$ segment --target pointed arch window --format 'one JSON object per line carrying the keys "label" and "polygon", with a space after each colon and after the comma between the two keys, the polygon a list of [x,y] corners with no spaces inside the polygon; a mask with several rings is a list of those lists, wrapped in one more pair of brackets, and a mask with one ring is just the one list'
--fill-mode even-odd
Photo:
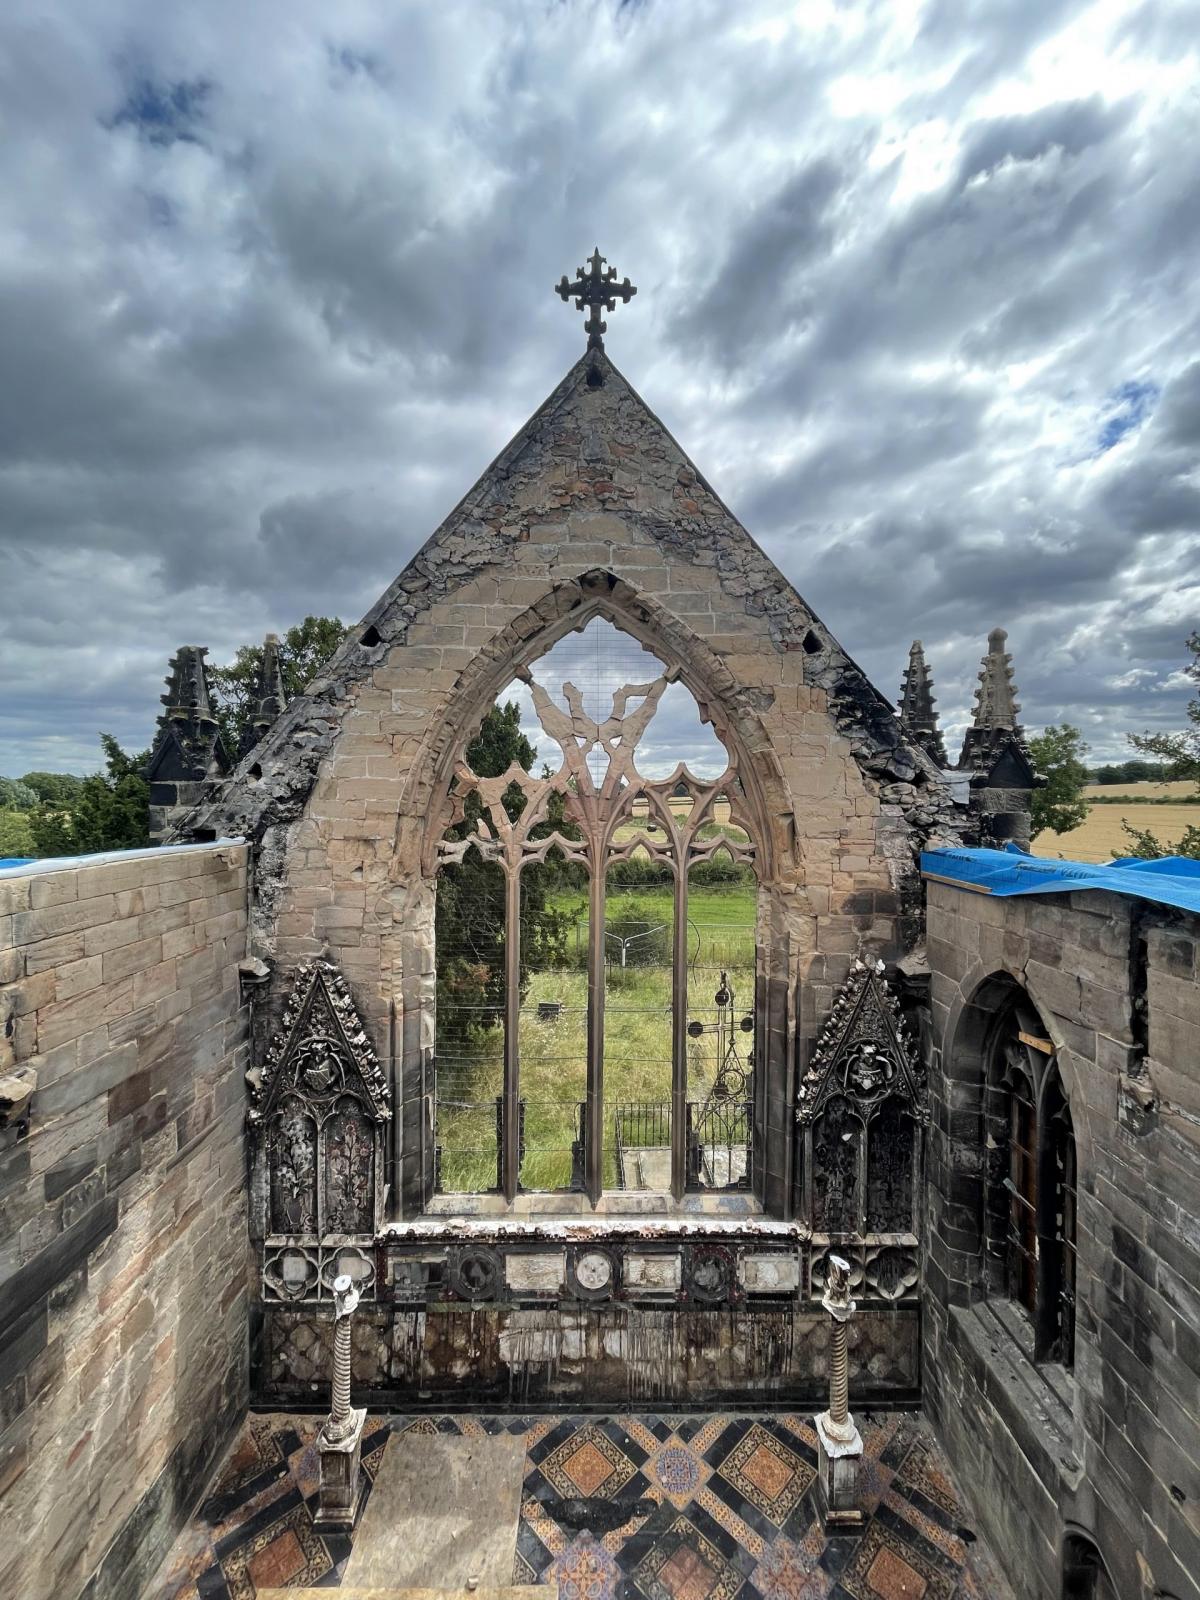
{"label": "pointed arch window", "polygon": [[992,1292],[1004,1294],[1024,1309],[1033,1325],[1035,1358],[1073,1365],[1075,1311],[1077,1178],[1075,1141],[1071,1113],[1050,1039],[1035,1009],[1022,995],[1012,1000],[999,1016],[991,1053],[988,1114],[991,1161],[989,1176],[989,1240]]}
{"label": "pointed arch window", "polygon": [[753,1178],[757,878],[746,799],[736,766],[678,673],[604,618],[594,617],[516,675],[455,767],[439,858],[436,932],[435,1131],[438,1188],[453,1192],[584,1189],[595,1202],[604,1189],[750,1188]]}

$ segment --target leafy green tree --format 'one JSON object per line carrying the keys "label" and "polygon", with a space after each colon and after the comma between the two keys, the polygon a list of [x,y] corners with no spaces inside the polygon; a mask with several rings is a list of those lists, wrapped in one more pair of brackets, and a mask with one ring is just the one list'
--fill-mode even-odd
{"label": "leafy green tree", "polygon": [[38,803],[39,798],[36,792],[20,779],[16,779],[0,777],[0,808],[20,812],[32,810]]}
{"label": "leafy green tree", "polygon": [[42,804],[28,816],[37,856],[47,857],[146,847],[149,843],[148,824],[149,787],[142,773],[149,759],[149,751],[132,756],[126,754],[112,735],[101,734],[101,743],[105,753],[105,771],[82,779],[68,809],[56,804]]}
{"label": "leafy green tree", "polygon": [[45,806],[69,809],[77,795],[84,779],[76,775],[33,771],[24,774],[20,782],[35,793],[36,801]]}
{"label": "leafy green tree", "polygon": [[[470,849],[462,862],[443,866],[438,879],[435,922],[439,1041],[464,1043],[471,1033],[501,1023],[505,975],[505,884],[502,869]],[[564,878],[577,882],[583,870],[548,862],[543,866],[527,866],[523,872],[520,916],[522,990],[531,972],[569,964],[568,939],[575,920],[574,910],[556,910],[549,902],[550,891],[559,888]],[[466,764],[480,777],[499,777],[514,763],[525,771],[531,770],[537,749],[520,730],[520,706],[511,702],[491,707],[466,751]],[[465,806],[466,819],[451,830],[451,838],[471,837],[482,810],[477,796],[471,792]],[[518,817],[527,801],[518,784],[507,788],[502,802],[510,818]],[[544,836],[556,826],[553,807],[550,821],[533,831]]]}
{"label": "leafy green tree", "polygon": [[1034,790],[1032,798],[1032,830],[1035,835],[1046,829],[1059,833],[1067,832],[1082,824],[1088,816],[1088,804],[1082,795],[1089,775],[1082,758],[1087,748],[1078,729],[1066,723],[1046,727],[1043,732],[1029,740],[1029,749],[1035,768],[1047,781],[1044,787]]}
{"label": "leafy green tree", "polygon": [[[1186,713],[1191,727],[1178,733],[1129,734],[1129,741],[1137,750],[1161,758],[1167,781],[1182,780],[1195,783],[1200,790],[1200,692],[1187,704]],[[1200,860],[1200,827],[1191,824],[1186,828],[1180,841],[1173,844],[1161,842],[1151,831],[1137,829],[1124,822],[1123,827],[1131,842],[1132,853],[1147,860],[1175,854]],[[1200,632],[1193,632],[1186,642],[1192,658],[1183,670],[1200,690]]]}
{"label": "leafy green tree", "polygon": [[[215,710],[227,750],[235,758],[254,708],[254,696],[265,648],[260,644],[239,646],[231,665],[223,667],[209,666],[207,674]],[[301,694],[335,652],[349,630],[338,618],[307,616],[303,622],[289,629],[280,640],[279,658],[285,691],[289,699]]]}
{"label": "leafy green tree", "polygon": [[24,810],[0,809],[0,859],[11,857],[33,857],[37,854],[28,814]]}

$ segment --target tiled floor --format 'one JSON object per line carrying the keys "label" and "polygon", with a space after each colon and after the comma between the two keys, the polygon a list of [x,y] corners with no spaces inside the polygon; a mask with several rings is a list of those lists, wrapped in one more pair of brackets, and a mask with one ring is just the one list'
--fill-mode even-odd
{"label": "tiled floor", "polygon": [[[971,1529],[971,1519],[925,1426],[913,1415],[859,1415],[866,1451],[861,1482],[871,1517],[862,1535],[826,1539],[814,1509],[815,1439],[808,1418],[787,1414],[585,1417],[456,1416],[368,1418],[363,1452],[365,1472],[372,1481],[387,1449],[403,1450],[405,1433],[514,1433],[525,1440],[524,1481],[514,1574],[515,1583],[557,1582],[562,1600],[1010,1600],[1011,1593]],[[354,1538],[315,1534],[311,1522],[317,1484],[316,1436],[320,1418],[258,1414],[249,1418],[210,1496],[177,1545],[154,1600],[251,1600],[260,1586],[338,1586]]]}

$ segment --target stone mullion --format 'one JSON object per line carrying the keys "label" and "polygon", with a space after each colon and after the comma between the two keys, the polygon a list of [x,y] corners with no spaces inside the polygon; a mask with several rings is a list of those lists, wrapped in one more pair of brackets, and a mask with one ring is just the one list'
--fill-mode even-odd
{"label": "stone mullion", "polygon": [[506,892],[505,939],[505,1005],[503,1119],[503,1140],[501,1154],[502,1187],[507,1201],[511,1203],[516,1196],[519,1180],[520,1154],[520,1110],[519,1051],[521,931],[520,921],[521,899],[521,873],[519,861],[506,860],[504,868]]}
{"label": "stone mullion", "polygon": [[603,1190],[603,1078],[605,967],[604,931],[605,922],[607,850],[595,847],[591,853],[591,873],[589,887],[588,1005],[587,1020],[587,1069],[585,1171],[585,1186],[593,1206],[597,1205]]}
{"label": "stone mullion", "polygon": [[672,993],[672,1108],[671,1129],[672,1151],[672,1193],[676,1200],[681,1200],[686,1185],[687,1057],[686,1045],[687,975],[688,851],[677,851],[675,860]]}

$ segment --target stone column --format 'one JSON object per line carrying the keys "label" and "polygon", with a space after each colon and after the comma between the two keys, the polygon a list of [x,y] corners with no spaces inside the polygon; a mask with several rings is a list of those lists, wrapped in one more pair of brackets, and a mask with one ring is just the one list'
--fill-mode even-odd
{"label": "stone column", "polygon": [[348,1532],[353,1528],[360,1506],[365,1485],[360,1468],[360,1450],[367,1409],[354,1409],[351,1404],[352,1316],[360,1298],[349,1275],[340,1275],[335,1280],[334,1362],[331,1411],[317,1439],[320,1462],[319,1502],[313,1522],[317,1529]]}
{"label": "stone column", "polygon": [[857,1498],[858,1474],[864,1446],[848,1407],[848,1322],[857,1305],[849,1296],[849,1263],[832,1254],[828,1259],[826,1290],[822,1303],[831,1318],[830,1357],[829,1361],[830,1397],[829,1410],[813,1419],[818,1437],[819,1481],[823,1504],[826,1531],[852,1532],[861,1530],[866,1519]]}

